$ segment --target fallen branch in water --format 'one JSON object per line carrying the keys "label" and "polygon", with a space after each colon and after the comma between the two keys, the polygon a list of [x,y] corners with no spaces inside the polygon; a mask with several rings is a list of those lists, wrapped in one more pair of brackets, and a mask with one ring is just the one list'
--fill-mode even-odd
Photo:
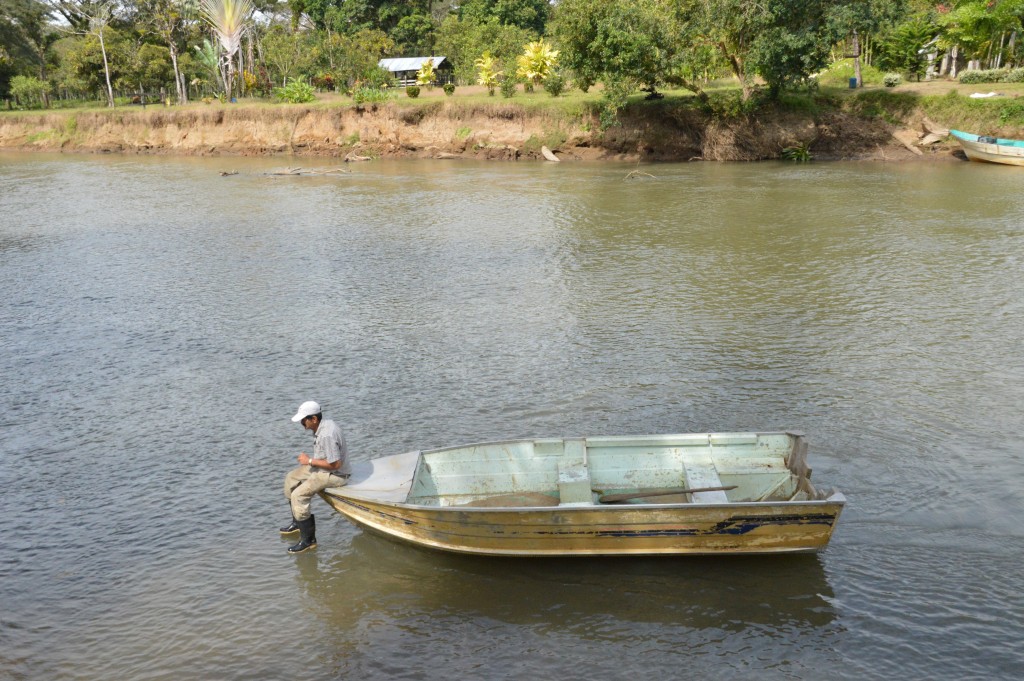
{"label": "fallen branch in water", "polygon": [[272,175],[285,175],[290,176],[313,175],[329,175],[350,174],[351,170],[340,168],[334,168],[321,170],[319,169],[307,169],[301,168],[287,168],[282,171],[276,171],[265,174]]}

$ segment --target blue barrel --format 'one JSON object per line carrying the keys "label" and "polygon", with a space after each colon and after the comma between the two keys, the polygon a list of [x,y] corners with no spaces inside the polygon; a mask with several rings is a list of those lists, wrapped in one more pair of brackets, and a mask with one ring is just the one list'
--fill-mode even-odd
{"label": "blue barrel", "polygon": [[856,89],[857,87],[857,79],[856,77],[853,77],[849,78],[849,88],[852,89]]}

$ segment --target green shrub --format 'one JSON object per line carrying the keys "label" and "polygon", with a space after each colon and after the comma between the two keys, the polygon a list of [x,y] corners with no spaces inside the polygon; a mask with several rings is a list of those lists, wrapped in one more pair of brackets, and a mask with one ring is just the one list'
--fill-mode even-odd
{"label": "green shrub", "polygon": [[566,79],[561,73],[551,72],[543,81],[543,86],[546,92],[553,97],[557,97],[565,91],[566,87]]}
{"label": "green shrub", "polygon": [[365,73],[361,79],[361,85],[364,87],[381,90],[385,90],[389,88],[393,88],[397,86],[397,81],[392,73],[383,68],[377,66]]}
{"label": "green shrub", "polygon": [[296,79],[287,84],[285,87],[274,89],[274,97],[280,101],[291,103],[303,103],[310,102],[315,100],[315,91],[312,85],[300,79]]}
{"label": "green shrub", "polygon": [[883,80],[885,87],[895,87],[902,83],[902,75],[895,73],[888,73],[884,75]]}
{"label": "green shrub", "polygon": [[739,118],[751,112],[756,106],[757,102],[756,97],[752,97],[744,103],[741,92],[734,90],[725,90],[723,91],[709,93],[708,100],[700,105],[716,119],[727,120]]}
{"label": "green shrub", "polygon": [[963,72],[959,77],[959,81],[963,84],[975,84],[1009,82],[1024,82],[1024,69],[1004,69],[972,70]]}
{"label": "green shrub", "polygon": [[1003,125],[1020,125],[1024,118],[1024,104],[1014,99],[1000,102],[999,115],[999,122]]}
{"label": "green shrub", "polygon": [[636,81],[630,78],[608,78],[604,84],[604,90],[602,94],[599,112],[599,117],[601,130],[605,131],[612,127],[616,127],[621,124],[617,114],[627,105],[629,96],[637,89],[638,85]]}
{"label": "green shrub", "polygon": [[448,96],[452,96],[455,90],[456,86],[452,83],[448,82],[443,85],[443,89],[444,93]]}
{"label": "green shrub", "polygon": [[[336,89],[336,77],[334,73],[330,72],[321,72],[312,78],[312,85],[322,90],[332,91]],[[248,77],[246,82],[248,83]]]}
{"label": "green shrub", "polygon": [[[816,78],[820,85],[847,88],[850,79],[856,75],[853,59],[847,58],[833,63]],[[861,69],[861,80],[863,85],[881,84],[883,75],[877,68],[862,62]]]}
{"label": "green shrub", "polygon": [[419,86],[407,86],[405,89],[406,95],[410,98],[416,98],[420,95],[421,89]]}
{"label": "green shrub", "polygon": [[500,87],[501,93],[504,98],[510,98],[514,96],[517,88],[517,81],[515,77],[511,76],[504,76],[500,82]]}
{"label": "green shrub", "polygon": [[1018,68],[1014,69],[1010,69],[1006,75],[1005,82],[1011,83],[1015,83],[1024,82],[1024,68]]}
{"label": "green shrub", "polygon": [[377,88],[364,86],[355,89],[352,93],[352,97],[355,104],[360,105],[368,103],[381,103],[391,100],[391,95],[388,90]]}
{"label": "green shrub", "polygon": [[808,162],[812,160],[812,156],[806,143],[798,143],[794,145],[783,149],[781,154],[783,159],[795,162]]}
{"label": "green shrub", "polygon": [[22,106],[42,105],[45,100],[45,95],[51,92],[52,88],[50,83],[31,76],[18,75],[10,79],[10,94],[13,98],[17,99]]}

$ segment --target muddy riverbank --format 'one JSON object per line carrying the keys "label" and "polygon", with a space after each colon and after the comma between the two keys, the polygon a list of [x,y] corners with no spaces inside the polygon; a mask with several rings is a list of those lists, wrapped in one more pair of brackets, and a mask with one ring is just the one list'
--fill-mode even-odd
{"label": "muddy riverbank", "polygon": [[6,114],[0,117],[0,149],[68,152],[207,155],[307,155],[359,160],[390,157],[543,160],[542,148],[547,147],[563,160],[748,161],[780,158],[785,148],[804,147],[817,159],[952,160],[955,148],[947,143],[917,148],[922,116],[910,116],[898,125],[838,109],[811,113],[780,110],[733,118],[718,117],[689,106],[630,107],[620,115],[621,125],[602,130],[596,111],[581,110],[572,112],[531,108],[514,102],[477,104],[442,100],[413,105],[392,103],[365,106],[279,105],[196,105],[186,108],[151,107],[131,110]]}

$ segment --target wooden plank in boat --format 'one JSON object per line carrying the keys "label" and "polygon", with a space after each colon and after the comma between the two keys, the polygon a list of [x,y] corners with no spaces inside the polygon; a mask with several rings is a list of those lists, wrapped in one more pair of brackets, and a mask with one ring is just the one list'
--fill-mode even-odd
{"label": "wooden plank in boat", "polygon": [[[692,452],[682,460],[687,486],[693,488],[718,488],[723,486],[712,458],[711,447],[705,449]],[[714,491],[696,492],[692,494],[693,503],[728,503],[726,492],[719,490]]]}
{"label": "wooden plank in boat", "polygon": [[516,493],[512,494],[497,495],[474,500],[457,505],[463,507],[542,507],[559,505],[559,497],[538,493]]}

